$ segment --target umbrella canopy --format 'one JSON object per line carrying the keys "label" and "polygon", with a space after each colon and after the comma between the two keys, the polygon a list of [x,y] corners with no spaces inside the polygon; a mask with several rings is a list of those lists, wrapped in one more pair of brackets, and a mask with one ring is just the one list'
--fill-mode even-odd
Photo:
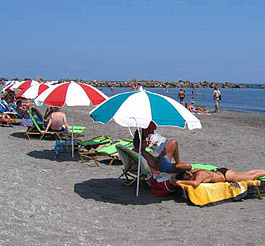
{"label": "umbrella canopy", "polygon": [[44,103],[50,106],[54,106],[61,107],[65,105],[72,106],[88,106],[92,103],[94,105],[100,104],[101,102],[105,101],[108,97],[103,93],[101,91],[90,85],[83,84],[74,82],[66,82],[58,84],[52,86],[46,90],[39,96],[35,99],[35,103],[40,106]]}
{"label": "umbrella canopy", "polygon": [[104,123],[108,123],[112,118],[120,125],[126,127],[131,126],[143,128],[147,128],[151,121],[153,121],[159,126],[172,126],[181,128],[185,128],[186,124],[190,130],[198,128],[199,130],[201,127],[201,123],[192,113],[179,103],[171,98],[161,95],[144,90],[142,88],[137,91],[124,93],[113,96],[95,108],[90,113],[94,121]]}
{"label": "umbrella canopy", "polygon": [[38,83],[40,84],[36,84],[28,88],[26,88],[22,90],[17,94],[16,93],[16,98],[21,98],[34,99],[39,96],[39,95],[50,87],[52,86],[49,84],[42,84]]}
{"label": "umbrella canopy", "polygon": [[13,90],[17,89],[22,90],[26,89],[34,85],[38,85],[40,83],[34,80],[26,80],[28,81],[17,82],[9,89]]}
{"label": "umbrella canopy", "polygon": [[11,88],[14,84],[20,82],[18,81],[8,81],[5,85],[5,86],[2,90],[3,93],[8,93],[11,89]]}

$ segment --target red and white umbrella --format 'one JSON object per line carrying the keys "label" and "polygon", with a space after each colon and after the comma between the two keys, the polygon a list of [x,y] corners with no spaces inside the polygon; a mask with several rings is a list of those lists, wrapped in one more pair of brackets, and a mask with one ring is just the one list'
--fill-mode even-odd
{"label": "red and white umbrella", "polygon": [[[41,106],[45,103],[50,106],[63,107],[64,105],[71,106],[89,106],[92,102],[93,106],[99,104],[109,98],[106,95],[96,88],[90,85],[83,84],[74,82],[66,82],[58,84],[52,86],[46,90],[41,94],[35,100],[36,105]],[[72,157],[74,157],[73,134],[72,130]]]}
{"label": "red and white umbrella", "polygon": [[21,90],[26,89],[34,85],[36,85],[40,83],[34,80],[26,80],[28,81],[17,82],[11,87],[9,88],[12,90],[18,89]]}
{"label": "red and white umbrella", "polygon": [[19,81],[11,81],[7,83],[7,84],[2,90],[3,93],[6,93],[10,92],[11,88],[15,83],[19,83]]}
{"label": "red and white umbrella", "polygon": [[44,103],[50,106],[62,107],[66,104],[68,106],[88,106],[92,103],[93,105],[97,105],[104,101],[108,98],[105,94],[93,86],[80,83],[72,82],[66,82],[58,84],[52,86],[46,90],[35,99],[36,105],[40,106]]}
{"label": "red and white umbrella", "polygon": [[16,96],[17,99],[20,98],[35,99],[37,97],[46,90],[52,86],[49,84],[42,84],[38,83],[28,88],[21,90]]}

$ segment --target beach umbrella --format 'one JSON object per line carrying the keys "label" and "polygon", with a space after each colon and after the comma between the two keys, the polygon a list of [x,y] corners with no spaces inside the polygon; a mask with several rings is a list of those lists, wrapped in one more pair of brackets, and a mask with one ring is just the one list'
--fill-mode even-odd
{"label": "beach umbrella", "polygon": [[52,86],[49,84],[44,83],[40,84],[41,83],[37,84],[36,84],[28,88],[26,88],[22,90],[17,94],[16,93],[16,98],[21,98],[34,99],[39,96],[39,95],[50,87]]}
{"label": "beach umbrella", "polygon": [[[188,110],[182,105],[173,99],[165,96],[147,91],[140,88],[139,90],[115,95],[102,103],[95,108],[89,113],[95,122],[107,123],[112,119],[121,126],[128,127],[147,128],[152,120],[154,122],[159,126],[169,126],[183,128],[187,126],[189,130],[196,129],[201,129],[201,122]],[[139,190],[140,158],[138,164],[138,172],[136,196],[138,196]],[[140,145],[139,152],[140,153],[141,146]],[[139,136],[141,140],[141,135],[139,135]]]}
{"label": "beach umbrella", "polygon": [[90,85],[74,82],[66,82],[51,86],[50,88],[46,90],[39,96],[35,99],[35,103],[40,106],[44,103],[50,106],[64,107],[64,105],[71,106],[82,106],[97,105],[104,101],[108,98],[106,95],[96,88]]}
{"label": "beach umbrella", "polygon": [[38,85],[40,83],[34,80],[25,80],[27,81],[17,82],[9,88],[14,91],[16,89],[17,89],[21,90],[26,89],[34,85]]}
{"label": "beach umbrella", "polygon": [[[41,106],[45,103],[50,106],[63,107],[64,105],[71,106],[89,106],[90,104],[94,105],[98,105],[104,101],[108,98],[106,95],[96,88],[90,85],[75,82],[68,82],[57,84],[52,86],[46,90],[35,99],[36,105]],[[72,133],[72,156],[74,155],[73,140],[73,130]]]}
{"label": "beach umbrella", "polygon": [[8,93],[11,89],[11,87],[16,83],[20,81],[8,81],[5,85],[5,86],[2,90],[3,93]]}
{"label": "beach umbrella", "polygon": [[90,112],[90,114],[94,121],[104,123],[108,123],[112,119],[120,125],[126,127],[131,126],[143,128],[147,128],[152,120],[154,122],[159,126],[170,126],[182,128],[188,127],[189,130],[197,129],[201,129],[201,124],[198,118],[197,118],[188,110],[182,105],[173,99],[166,96],[147,91],[140,88],[141,90],[118,94],[110,98],[99,105]]}

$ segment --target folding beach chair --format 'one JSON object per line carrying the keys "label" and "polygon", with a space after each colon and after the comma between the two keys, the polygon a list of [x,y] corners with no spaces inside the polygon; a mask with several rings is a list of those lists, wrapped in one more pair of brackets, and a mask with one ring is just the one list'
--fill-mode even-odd
{"label": "folding beach chair", "polygon": [[38,124],[38,123],[35,118],[34,118],[30,112],[29,111],[29,115],[33,123],[33,125],[32,126],[28,126],[25,133],[27,137],[30,141],[31,138],[29,137],[32,135],[38,135],[40,136],[40,140],[42,140],[44,136],[49,135],[55,136],[60,140],[62,140],[63,131],[62,133],[58,132],[55,132],[49,131],[44,134],[43,134],[40,132],[44,130],[42,126]]}
{"label": "folding beach chair", "polygon": [[110,136],[106,136],[102,135],[103,136],[98,136],[93,138],[89,140],[85,140],[81,141],[78,142],[78,152],[83,164],[86,158],[92,159],[91,154],[94,154],[94,152],[91,152],[91,149],[96,149],[101,146],[105,144],[109,143],[113,140]]}
{"label": "folding beach chair", "polygon": [[138,162],[139,157],[140,159],[140,179],[150,185],[147,181],[149,180],[156,171],[151,168],[150,167],[147,162],[145,158],[141,155],[140,155],[131,149],[123,145],[118,144],[117,143],[116,148],[119,154],[118,158],[122,161],[124,168],[123,167],[123,172],[119,177],[119,179],[124,176],[126,179],[125,185],[131,185],[136,182],[137,178]]}

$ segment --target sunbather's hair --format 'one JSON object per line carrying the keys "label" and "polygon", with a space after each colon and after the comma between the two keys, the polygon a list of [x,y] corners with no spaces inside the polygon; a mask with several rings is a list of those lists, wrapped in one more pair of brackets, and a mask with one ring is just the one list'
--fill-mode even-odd
{"label": "sunbather's hair", "polygon": [[60,107],[53,107],[52,112],[60,112],[61,108],[60,110]]}
{"label": "sunbather's hair", "polygon": [[190,174],[185,171],[182,172],[176,175],[176,179],[179,180],[190,180],[191,176]]}

